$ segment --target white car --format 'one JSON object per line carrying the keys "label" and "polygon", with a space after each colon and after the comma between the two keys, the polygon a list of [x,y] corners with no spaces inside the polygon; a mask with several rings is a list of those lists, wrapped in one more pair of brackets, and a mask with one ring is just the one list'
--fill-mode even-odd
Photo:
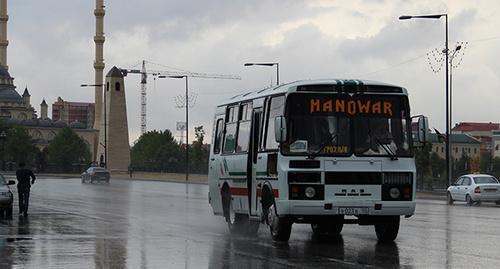
{"label": "white car", "polygon": [[464,175],[459,178],[447,189],[447,200],[448,204],[451,204],[455,201],[464,201],[469,205],[486,201],[495,202],[496,204],[500,204],[500,183],[494,176],[483,174],[470,174],[468,175]]}

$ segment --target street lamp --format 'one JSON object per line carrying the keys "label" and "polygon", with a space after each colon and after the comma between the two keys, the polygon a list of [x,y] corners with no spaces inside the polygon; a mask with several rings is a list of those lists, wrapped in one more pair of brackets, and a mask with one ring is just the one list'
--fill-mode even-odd
{"label": "street lamp", "polygon": [[276,65],[277,69],[277,85],[279,85],[279,65],[276,61],[275,63],[245,63],[244,66],[252,66],[256,65],[263,66],[272,66]]}
{"label": "street lamp", "polygon": [[451,129],[451,89],[449,86],[449,62],[448,33],[448,14],[433,14],[431,15],[419,15],[415,16],[409,15],[403,15],[398,18],[401,20],[405,20],[417,18],[428,19],[440,19],[441,17],[445,17],[445,50],[444,50],[446,62],[446,139],[445,143],[446,151],[446,165],[447,183],[449,187],[451,184],[451,137],[450,133]]}
{"label": "street lamp", "polygon": [[161,75],[157,77],[160,78],[186,78],[185,83],[186,81],[185,88],[185,106],[186,110],[185,110],[186,130],[186,181],[188,181],[189,169],[189,145],[188,132],[189,128],[188,121],[189,101],[188,90],[188,75],[171,76]]}
{"label": "street lamp", "polygon": [[[104,113],[104,168],[108,169],[107,168],[107,116],[106,105],[107,107],[106,94],[107,96],[106,90],[104,93],[104,100],[103,98],[104,106],[103,105]],[[106,84],[81,84],[81,87],[102,87],[106,88],[105,85]]]}

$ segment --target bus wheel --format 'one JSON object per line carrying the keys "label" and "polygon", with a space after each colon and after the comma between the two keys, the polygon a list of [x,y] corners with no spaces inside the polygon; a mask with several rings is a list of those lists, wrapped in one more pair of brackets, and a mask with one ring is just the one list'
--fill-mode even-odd
{"label": "bus wheel", "polygon": [[268,223],[273,240],[281,242],[286,242],[290,239],[292,223],[289,218],[285,217],[280,217],[276,214],[275,203],[269,207],[268,216]]}
{"label": "bus wheel", "polygon": [[341,233],[343,227],[344,215],[340,215],[326,221],[318,223],[312,223],[311,226],[313,233],[318,236],[335,236]]}
{"label": "bus wheel", "polygon": [[388,217],[383,217],[380,219],[376,221],[375,226],[376,235],[380,241],[394,241],[398,235],[400,223],[400,217],[398,216],[386,216]]}
{"label": "bus wheel", "polygon": [[229,209],[226,218],[230,232],[234,234],[238,234],[243,232],[245,224],[248,220],[248,216],[241,214],[236,213],[234,210],[233,205],[233,201],[231,200],[229,204]]}

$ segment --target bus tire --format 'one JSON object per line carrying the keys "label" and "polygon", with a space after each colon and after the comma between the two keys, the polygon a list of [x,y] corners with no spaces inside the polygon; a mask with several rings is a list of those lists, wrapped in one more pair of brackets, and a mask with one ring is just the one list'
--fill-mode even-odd
{"label": "bus tire", "polygon": [[274,202],[269,209],[267,219],[273,241],[283,242],[287,242],[289,240],[291,233],[292,222],[289,218],[285,217],[278,217],[275,207]]}
{"label": "bus tire", "polygon": [[385,216],[387,217],[382,217],[375,222],[375,231],[379,241],[394,241],[398,235],[400,223],[400,216]]}
{"label": "bus tire", "polygon": [[226,216],[226,220],[228,224],[228,228],[232,234],[240,234],[244,232],[245,224],[248,220],[248,216],[241,214],[239,214],[234,211],[232,198],[229,203],[228,212]]}

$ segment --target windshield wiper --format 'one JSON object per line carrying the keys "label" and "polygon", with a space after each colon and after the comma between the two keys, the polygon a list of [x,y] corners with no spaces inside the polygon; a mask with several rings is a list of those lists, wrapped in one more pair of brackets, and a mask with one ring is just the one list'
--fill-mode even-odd
{"label": "windshield wiper", "polygon": [[369,132],[370,137],[372,137],[375,142],[381,147],[390,155],[391,155],[391,160],[398,160],[398,158],[396,154],[388,144],[383,144],[379,135],[375,132]]}
{"label": "windshield wiper", "polygon": [[308,156],[308,159],[313,159],[329,144],[338,136],[338,133],[334,133],[330,135],[332,136],[330,137],[329,137],[322,141],[322,142],[318,148],[311,153],[312,154]]}

